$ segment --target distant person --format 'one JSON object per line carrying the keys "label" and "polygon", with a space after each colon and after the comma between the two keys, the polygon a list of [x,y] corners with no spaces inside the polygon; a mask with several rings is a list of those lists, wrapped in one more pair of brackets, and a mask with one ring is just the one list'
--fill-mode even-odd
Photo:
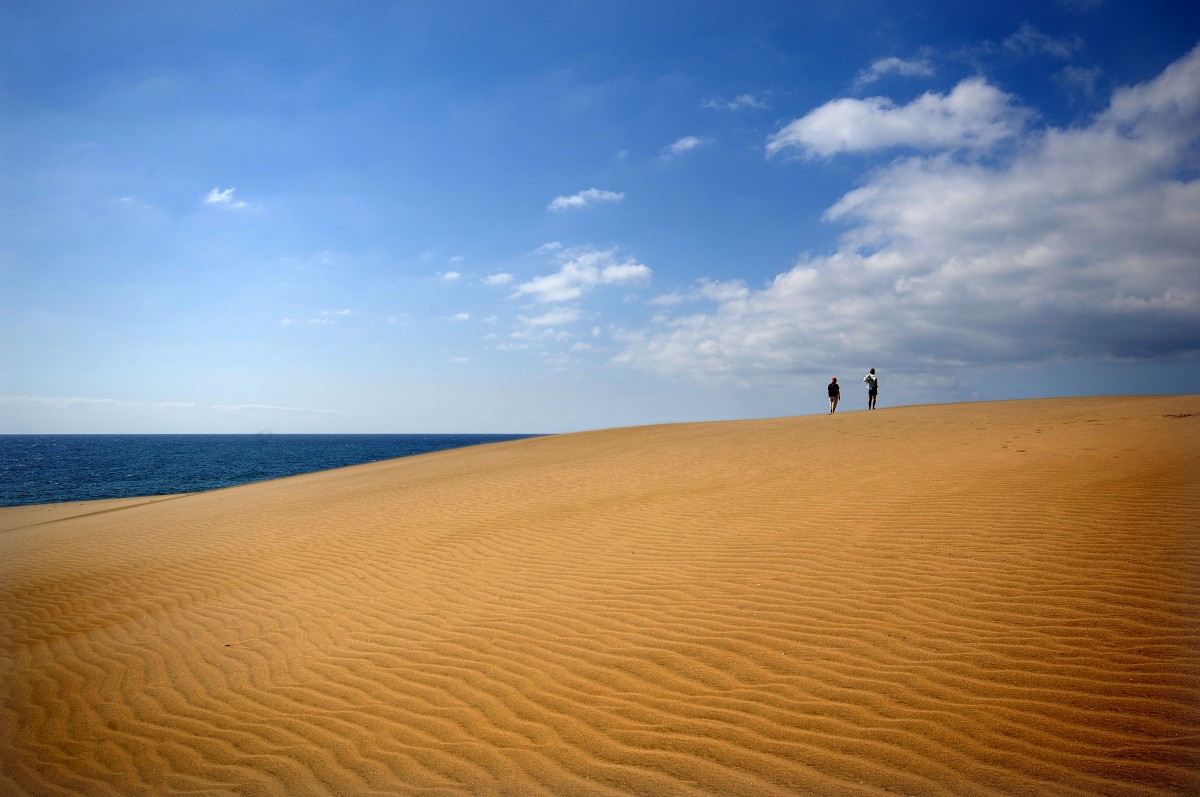
{"label": "distant person", "polygon": [[869,372],[864,378],[864,383],[866,383],[868,390],[868,409],[872,410],[876,408],[876,403],[879,384],[879,379],[875,368],[871,368]]}
{"label": "distant person", "polygon": [[827,386],[830,410],[828,414],[834,414],[840,399],[840,387],[837,382],[837,378],[833,376],[831,383]]}

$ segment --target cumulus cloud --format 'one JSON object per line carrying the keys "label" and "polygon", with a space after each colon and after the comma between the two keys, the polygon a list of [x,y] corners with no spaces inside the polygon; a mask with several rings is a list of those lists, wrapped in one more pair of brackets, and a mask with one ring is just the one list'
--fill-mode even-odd
{"label": "cumulus cloud", "polygon": [[544,246],[541,251],[552,254],[560,264],[559,270],[554,273],[537,277],[518,286],[513,295],[517,297],[528,296],[545,303],[569,301],[577,299],[597,286],[637,284],[648,280],[652,273],[650,268],[630,257],[620,258],[614,249],[598,250],[588,248],[570,249],[555,248],[548,250]]}
{"label": "cumulus cloud", "polygon": [[[670,317],[650,329],[626,335],[620,362],[665,372],[744,380],[853,363],[889,362],[936,375],[955,367],[1043,363],[1071,359],[1180,357],[1200,354],[1200,185],[1195,162],[1200,146],[1200,51],[1198,47],[1151,81],[1115,92],[1108,109],[1084,126],[1034,130],[1004,156],[982,161],[942,151],[900,159],[874,174],[826,211],[828,220],[848,225],[839,247],[831,254],[805,258],[764,286],[714,294],[703,310]],[[952,135],[944,146],[958,145]]]}
{"label": "cumulus cloud", "polygon": [[215,187],[204,197],[204,204],[238,210],[245,209],[249,207],[248,203],[234,197],[236,189],[231,187],[231,188],[222,189]]}
{"label": "cumulus cloud", "polygon": [[514,275],[507,273],[497,273],[483,277],[483,281],[486,285],[493,286],[502,286],[511,283],[514,278]]}
{"label": "cumulus cloud", "polygon": [[927,93],[902,107],[883,97],[834,100],[791,122],[767,140],[767,154],[772,155],[794,148],[809,157],[828,157],[839,153],[862,152],[898,147],[931,150],[953,149],[982,150],[1021,132],[1029,114],[1014,104],[1013,98],[979,77],[961,81],[949,94]]}
{"label": "cumulus cloud", "polygon": [[679,156],[700,146],[705,143],[705,139],[695,136],[685,136],[672,143],[663,153],[663,157],[668,159]]}
{"label": "cumulus cloud", "polygon": [[571,209],[579,209],[603,202],[615,202],[624,199],[624,193],[590,188],[569,196],[558,196],[547,205],[547,211],[556,212]]}
{"label": "cumulus cloud", "polygon": [[903,59],[896,57],[889,57],[876,60],[866,69],[859,74],[855,82],[856,86],[863,86],[875,82],[887,75],[894,74],[909,77],[926,77],[934,75],[934,69],[927,59]]}

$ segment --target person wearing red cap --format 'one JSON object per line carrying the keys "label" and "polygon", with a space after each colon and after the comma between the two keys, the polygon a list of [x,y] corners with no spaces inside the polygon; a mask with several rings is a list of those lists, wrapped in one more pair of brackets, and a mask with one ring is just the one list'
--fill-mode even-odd
{"label": "person wearing red cap", "polygon": [[828,414],[833,414],[836,410],[837,405],[840,399],[840,387],[837,382],[837,378],[833,377],[831,382],[828,386],[828,393],[830,409]]}

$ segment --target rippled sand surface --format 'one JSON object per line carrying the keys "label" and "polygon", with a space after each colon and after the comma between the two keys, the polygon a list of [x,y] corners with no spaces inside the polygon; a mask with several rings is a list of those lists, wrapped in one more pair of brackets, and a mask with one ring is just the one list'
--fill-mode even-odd
{"label": "rippled sand surface", "polygon": [[525,440],[426,455],[190,496],[0,509],[0,794],[483,795],[1151,795],[1200,793],[1200,396],[1066,399],[901,408],[804,417],[621,429]]}

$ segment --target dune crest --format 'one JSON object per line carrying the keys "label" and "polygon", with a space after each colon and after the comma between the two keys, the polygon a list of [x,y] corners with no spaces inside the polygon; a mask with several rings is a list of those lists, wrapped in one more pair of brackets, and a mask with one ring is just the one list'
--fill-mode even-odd
{"label": "dune crest", "polygon": [[0,510],[0,793],[23,794],[819,795],[1200,794],[1200,396],[1063,399],[901,408],[789,418],[618,429],[494,444],[177,497]]}

